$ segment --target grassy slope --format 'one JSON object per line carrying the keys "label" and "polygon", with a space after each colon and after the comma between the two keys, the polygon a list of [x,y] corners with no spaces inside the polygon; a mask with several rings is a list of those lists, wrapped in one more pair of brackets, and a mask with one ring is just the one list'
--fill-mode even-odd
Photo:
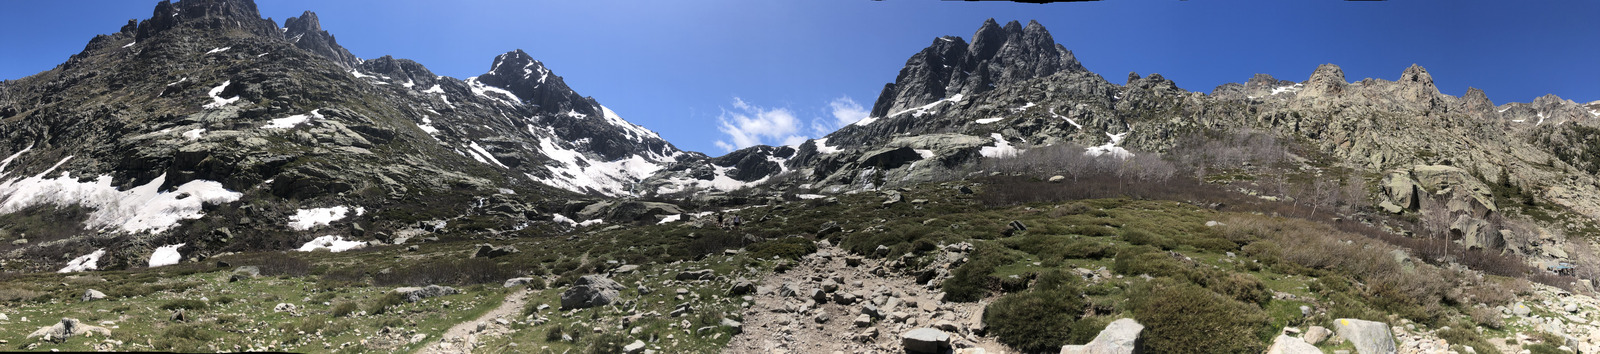
{"label": "grassy slope", "polygon": [[[914,266],[932,257],[926,246],[970,241],[979,249],[968,263],[990,262],[994,266],[966,276],[989,301],[1030,292],[1031,280],[1053,270],[1105,269],[1113,274],[1074,287],[1098,326],[1116,317],[1155,318],[1133,300],[1151,292],[1152,283],[1198,284],[1214,302],[1236,303],[1264,321],[1241,324],[1255,339],[1246,338],[1242,348],[1260,348],[1283,325],[1327,324],[1339,316],[1384,320],[1392,313],[1429,325],[1474,325],[1466,315],[1473,304],[1505,299],[1477,299],[1425,291],[1387,292],[1379,285],[1433,277],[1449,286],[1503,293],[1496,281],[1471,282],[1425,264],[1397,272],[1402,276],[1386,281],[1370,270],[1297,252],[1298,247],[1322,247],[1314,252],[1350,252],[1336,255],[1397,265],[1384,246],[1368,239],[1302,220],[1212,210],[1174,201],[1105,199],[990,206],[948,184],[928,184],[906,191],[906,202],[885,206],[877,193],[839,195],[837,204],[822,199],[748,208],[731,213],[750,221],[738,229],[696,228],[684,223],[639,226],[607,231],[590,230],[557,237],[526,237],[490,242],[513,245],[524,252],[491,260],[462,260],[476,241],[424,243],[417,252],[398,246],[335,254],[255,254],[219,258],[235,265],[256,265],[279,275],[228,283],[229,272],[208,262],[145,270],[74,275],[39,274],[5,278],[0,309],[12,319],[0,332],[7,349],[89,350],[102,338],[74,338],[62,344],[33,345],[22,336],[66,316],[92,323],[114,321],[113,338],[127,344],[116,349],[232,350],[258,348],[300,351],[379,352],[417,349],[417,344],[383,342],[385,326],[406,339],[419,332],[432,342],[447,328],[496,306],[506,293],[497,283],[512,276],[539,275],[549,280],[551,288],[533,293],[529,304],[559,306],[559,294],[575,277],[625,264],[643,265],[638,271],[613,277],[625,286],[622,306],[570,311],[547,309],[513,321],[513,335],[485,339],[486,347],[561,352],[571,349],[618,346],[637,339],[660,338],[651,346],[671,352],[714,352],[732,337],[724,329],[698,333],[698,328],[739,316],[741,299],[725,297],[725,290],[736,278],[754,278],[785,261],[765,256],[783,253],[779,247],[748,247],[769,250],[758,259],[753,251],[727,256],[722,250],[752,246],[745,235],[775,239],[793,235],[814,239],[822,223],[838,222],[844,231],[826,237],[861,254],[874,254],[880,244],[891,249],[879,257],[900,257],[914,275]],[[392,287],[425,283],[460,285],[466,293],[397,306],[377,316],[363,312],[335,318],[331,311],[347,301],[366,311]],[[172,323],[162,306],[179,299],[208,300],[208,308],[190,311],[188,323]],[[718,280],[691,282],[670,280],[679,270],[715,269]],[[81,304],[77,298],[89,287],[108,292],[112,299]],[[271,311],[280,301],[301,306],[303,318]],[[694,313],[678,318],[665,316],[684,301],[695,305]],[[1027,224],[1028,231],[1005,237],[1006,225],[1014,220]],[[1289,237],[1331,241],[1282,247]],[[1302,304],[1317,309],[1310,317],[1299,314]],[[550,341],[564,333],[577,338],[574,342]],[[1118,267],[1119,257],[1143,260]],[[635,322],[623,323],[628,314],[643,315]],[[678,287],[690,291],[681,301],[675,291]],[[1177,324],[1147,323],[1153,330]],[[641,283],[652,292],[643,295],[635,289]]]}

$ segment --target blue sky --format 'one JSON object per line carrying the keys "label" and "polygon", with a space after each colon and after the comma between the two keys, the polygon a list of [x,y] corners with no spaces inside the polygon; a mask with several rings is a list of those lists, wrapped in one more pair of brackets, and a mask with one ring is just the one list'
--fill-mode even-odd
{"label": "blue sky", "polygon": [[[709,0],[659,1],[588,0],[584,1],[356,1],[260,0],[261,12],[279,22],[309,9],[318,13],[324,28],[360,58],[388,55],[416,60],[441,75],[465,78],[487,72],[494,55],[520,48],[541,60],[580,94],[592,96],[627,119],[656,131],[680,148],[716,155],[750,143],[780,144],[795,137],[817,137],[866,111],[910,56],[944,34],[969,38],[985,18],[1040,22],[1089,69],[1119,84],[1129,72],[1160,73],[1186,89],[1206,92],[1223,83],[1244,81],[1257,72],[1289,80],[1304,81],[1319,63],[1338,63],[1352,82],[1368,76],[1393,80],[1412,62],[1427,68],[1444,94],[1461,95],[1469,86],[1483,89],[1495,103],[1526,102],[1550,92],[1581,103],[1600,99],[1600,2],[1588,0],[1351,2],[1331,0],[1239,0],[1235,1],[1113,0],[1090,3],[1030,4],[987,2],[824,0],[788,1]],[[82,48],[96,34],[113,33],[130,18],[148,18],[156,1],[85,0],[77,1],[0,1],[0,79],[18,78],[51,68]]]}

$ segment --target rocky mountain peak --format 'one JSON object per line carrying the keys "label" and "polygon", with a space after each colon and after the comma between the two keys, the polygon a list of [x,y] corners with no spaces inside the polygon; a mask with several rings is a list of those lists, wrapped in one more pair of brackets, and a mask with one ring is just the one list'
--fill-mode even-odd
{"label": "rocky mountain peak", "polygon": [[298,47],[332,60],[347,68],[353,68],[361,61],[343,47],[339,45],[333,35],[322,29],[317,15],[310,11],[305,11],[301,16],[288,18],[285,22],[283,35]]}
{"label": "rocky mountain peak", "polygon": [[996,87],[1054,74],[1061,71],[1086,71],[1070,52],[1058,44],[1043,26],[1032,20],[1025,29],[1018,21],[1011,21],[1002,26],[992,19],[987,19],[973,35],[971,46],[957,37],[942,37],[909,59],[894,83],[887,85],[873,107],[872,117],[885,117],[956,95],[973,95],[989,91]]}
{"label": "rocky mountain peak", "polygon": [[1334,97],[1343,93],[1344,89],[1347,84],[1344,74],[1339,66],[1330,63],[1319,65],[1308,80],[1305,88],[1298,93],[1298,97],[1308,98]]}
{"label": "rocky mountain peak", "polygon": [[1421,85],[1423,86],[1430,87],[1434,86],[1434,82],[1431,76],[1426,69],[1417,64],[1413,64],[1403,71],[1400,82],[1404,83]]}
{"label": "rocky mountain peak", "polygon": [[280,34],[277,25],[269,20],[262,19],[254,2],[250,0],[188,0],[174,4],[166,0],[157,4],[151,18],[139,23],[137,30],[136,39],[141,41],[156,34],[181,25],[212,29],[238,28],[252,34],[263,36],[275,36]]}
{"label": "rocky mountain peak", "polygon": [[1473,113],[1486,114],[1494,112],[1495,106],[1491,100],[1487,96],[1485,92],[1480,89],[1474,87],[1470,87],[1459,102],[1462,110]]}
{"label": "rocky mountain peak", "polygon": [[398,59],[387,55],[382,57],[361,62],[357,67],[360,71],[389,77],[396,82],[407,83],[414,87],[425,89],[431,88],[439,83],[439,77],[422,65],[409,59]]}
{"label": "rocky mountain peak", "polygon": [[284,27],[287,31],[291,31],[301,33],[322,31],[317,14],[311,11],[304,11],[301,16],[288,18],[285,22]]}
{"label": "rocky mountain peak", "polygon": [[533,58],[521,48],[496,56],[489,72],[468,81],[505,90],[516,96],[517,100],[539,113],[550,114],[564,114],[575,113],[583,115],[599,115],[598,104],[589,99],[578,94],[569,88],[561,77],[556,75],[541,62]]}

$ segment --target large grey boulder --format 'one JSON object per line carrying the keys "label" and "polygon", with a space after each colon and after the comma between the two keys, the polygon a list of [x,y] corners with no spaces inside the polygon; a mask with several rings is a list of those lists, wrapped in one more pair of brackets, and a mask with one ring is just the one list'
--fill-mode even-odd
{"label": "large grey boulder", "polygon": [[521,252],[513,246],[499,247],[486,243],[476,245],[471,258],[494,258],[508,255]]}
{"label": "large grey boulder", "polygon": [[506,288],[521,286],[525,286],[534,282],[536,278],[528,277],[519,277],[517,278],[512,278],[507,280],[503,283],[503,287]]}
{"label": "large grey boulder", "polygon": [[108,329],[101,327],[83,324],[78,319],[68,318],[63,318],[59,323],[41,328],[33,332],[26,337],[30,339],[36,338],[40,338],[41,340],[59,343],[73,336],[88,334],[98,334],[109,337],[111,333]]}
{"label": "large grey boulder", "polygon": [[1084,345],[1067,345],[1063,347],[1060,353],[1065,354],[1120,354],[1143,353],[1141,336],[1144,326],[1132,319],[1124,318],[1112,322],[1090,342]]}
{"label": "large grey boulder", "polygon": [[426,298],[456,294],[460,293],[458,290],[450,287],[434,285],[430,285],[426,287],[408,287],[396,288],[394,291],[402,296],[408,302],[415,302]]}
{"label": "large grey boulder", "polygon": [[1318,344],[1327,339],[1332,335],[1332,332],[1326,328],[1321,326],[1311,326],[1302,336],[1303,340],[1308,343],[1314,345]]}
{"label": "large grey boulder", "polygon": [[709,269],[702,269],[700,270],[693,270],[680,272],[675,277],[676,280],[682,281],[705,280],[709,280],[715,277],[714,271]]}
{"label": "large grey boulder", "polygon": [[943,331],[933,328],[917,328],[902,334],[902,345],[907,353],[943,353],[946,349],[950,348],[950,335]]}
{"label": "large grey boulder", "polygon": [[103,299],[104,299],[108,296],[102,292],[92,289],[88,289],[82,297],[80,301],[86,302]]}
{"label": "large grey boulder", "polygon": [[616,282],[599,275],[588,275],[580,278],[566,291],[561,296],[562,309],[580,309],[606,305],[616,302],[620,297],[620,291],[625,288]]}
{"label": "large grey boulder", "polygon": [[1301,339],[1282,334],[1280,334],[1268,349],[1267,354],[1321,354],[1321,350]]}
{"label": "large grey boulder", "polygon": [[1394,339],[1386,323],[1347,318],[1345,319],[1338,319],[1334,321],[1334,331],[1341,337],[1351,341],[1359,354],[1377,354],[1396,353],[1397,349]]}

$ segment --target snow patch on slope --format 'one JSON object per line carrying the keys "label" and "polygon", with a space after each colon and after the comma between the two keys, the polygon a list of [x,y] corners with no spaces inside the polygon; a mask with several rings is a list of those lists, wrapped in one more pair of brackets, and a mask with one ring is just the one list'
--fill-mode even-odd
{"label": "snow patch on slope", "polygon": [[[547,179],[528,174],[530,179],[560,188],[582,193],[593,191],[612,196],[632,195],[636,192],[628,190],[627,184],[646,178],[665,167],[656,161],[672,161],[682,152],[677,152],[664,156],[651,153],[649,157],[638,155],[634,155],[612,161],[600,161],[572,148],[564,146],[554,138],[553,129],[546,127],[548,138],[539,138],[539,152],[553,160],[545,166],[552,175]],[[529,126],[530,132],[535,132],[534,127]]]}
{"label": "snow patch on slope", "polygon": [[522,101],[519,97],[507,90],[482,83],[477,77],[472,77],[465,80],[472,92],[476,95],[512,106],[520,105]]}
{"label": "snow patch on slope", "polygon": [[343,206],[335,206],[327,208],[301,209],[297,210],[296,215],[289,217],[290,221],[287,226],[292,229],[299,231],[304,231],[315,227],[328,225],[333,222],[344,219],[350,211],[350,208]]}
{"label": "snow patch on slope", "polygon": [[839,148],[826,145],[828,138],[822,138],[818,139],[815,139],[814,142],[818,153],[825,155],[837,153],[843,150]]}
{"label": "snow patch on slope", "polygon": [[[472,152],[475,159],[486,164],[491,164],[504,168],[509,168],[479,145],[476,141],[468,143],[469,152]],[[481,158],[477,157],[481,155]]]}
{"label": "snow patch on slope", "polygon": [[295,250],[301,252],[312,252],[321,249],[325,249],[331,252],[341,252],[349,250],[363,248],[369,244],[366,242],[345,240],[342,236],[320,236],[304,244]]}
{"label": "snow patch on slope", "polygon": [[208,109],[216,109],[233,103],[238,101],[241,98],[237,96],[230,98],[225,98],[218,96],[231,84],[231,80],[223,83],[209,90],[207,95],[214,101],[204,105],[203,108]]}
{"label": "snow patch on slope", "polygon": [[1109,155],[1116,158],[1125,159],[1131,158],[1135,155],[1127,150],[1118,146],[1130,132],[1126,132],[1118,134],[1105,133],[1112,141],[1104,145],[1086,148],[1085,155],[1090,156],[1096,156]]}
{"label": "snow patch on slope", "polygon": [[[202,180],[189,181],[171,191],[163,192],[159,190],[167,178],[164,174],[143,185],[122,192],[112,186],[112,176],[102,175],[92,182],[82,182],[65,172],[55,178],[45,178],[52,172],[73,157],[69,156],[46,171],[28,178],[13,178],[0,183],[0,214],[9,214],[35,205],[81,206],[94,209],[85,222],[87,229],[107,229],[112,228],[131,233],[162,233],[182,220],[195,219],[205,216],[201,209],[204,204],[217,204],[237,201],[243,194],[227,190],[218,182]],[[7,175],[2,168],[12,160],[8,157],[0,166],[0,179]]]}
{"label": "snow patch on slope", "polygon": [[264,129],[289,129],[306,122],[311,118],[322,119],[326,118],[319,113],[320,110],[314,110],[307,114],[295,115],[283,118],[272,119],[270,123],[262,127]]}
{"label": "snow patch on slope", "polygon": [[91,270],[95,270],[98,268],[97,263],[99,258],[105,254],[104,249],[99,249],[91,253],[75,258],[68,262],[67,266],[59,270],[58,273],[64,273],[79,272]]}
{"label": "snow patch on slope", "polygon": [[175,245],[170,245],[159,247],[153,252],[148,262],[148,267],[152,268],[157,267],[176,264],[180,262],[182,258],[182,254],[177,250],[187,244],[185,243],[180,243]]}
{"label": "snow patch on slope", "polygon": [[995,141],[995,146],[988,146],[980,147],[980,156],[993,158],[998,157],[1011,157],[1021,153],[1022,151],[1010,145],[1008,141],[999,133],[992,133],[991,136]]}

